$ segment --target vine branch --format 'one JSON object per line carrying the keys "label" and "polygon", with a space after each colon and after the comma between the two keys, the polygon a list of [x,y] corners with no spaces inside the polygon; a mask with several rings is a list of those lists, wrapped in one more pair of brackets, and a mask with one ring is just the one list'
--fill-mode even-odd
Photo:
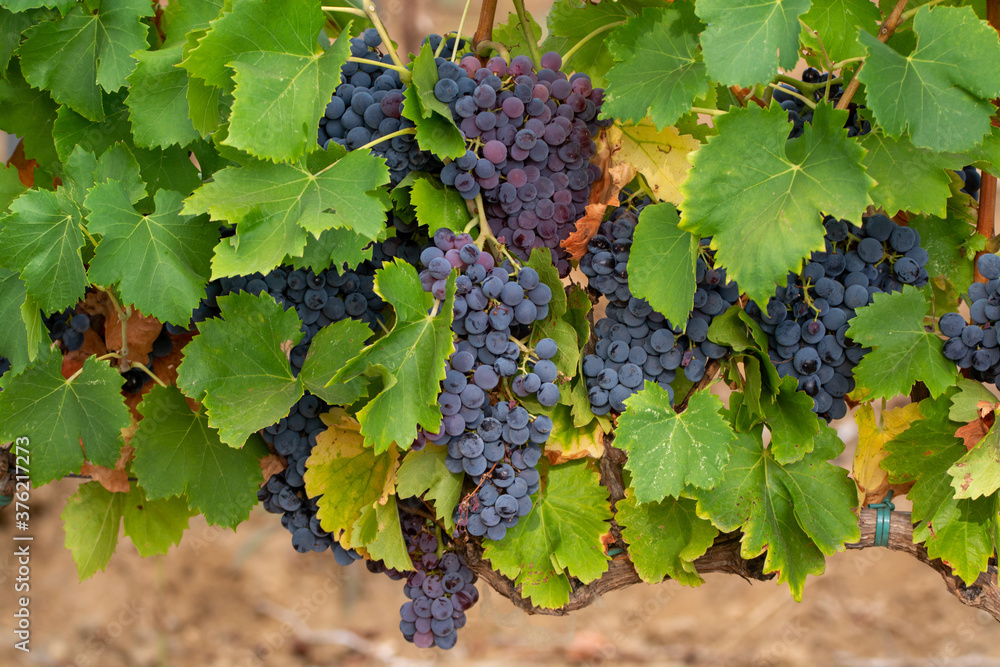
{"label": "vine branch", "polygon": [[[880,28],[877,38],[881,43],[886,43],[900,23],[908,0],[898,0],[889,16]],[[836,107],[838,109],[847,109],[850,103],[860,86],[860,83],[857,76],[857,71],[846,88]]]}
{"label": "vine branch", "polygon": [[[492,32],[497,8],[498,0],[484,0],[482,4],[477,29],[473,38],[473,46],[477,48],[480,42],[487,41],[492,41]],[[473,49],[478,54],[478,48]]]}
{"label": "vine branch", "polygon": [[[636,571],[626,551],[612,558],[607,569],[600,578],[586,585],[572,578],[568,604],[558,609],[545,609],[533,605],[510,579],[493,570],[490,564],[483,560],[481,547],[472,542],[464,542],[461,547],[468,566],[494,589],[527,614],[563,616],[588,606],[604,594],[643,582]],[[908,554],[927,565],[941,576],[949,592],[965,605],[985,611],[1000,622],[1000,588],[997,584],[997,567],[993,564],[970,585],[953,574],[950,568],[938,559],[930,559],[924,547],[913,542],[911,516],[906,512],[892,512],[888,549]],[[706,553],[694,562],[699,574],[718,573],[734,574],[749,580],[765,581],[773,579],[776,574],[763,572],[765,554],[746,561],[740,554],[741,533],[736,532],[719,535]],[[851,550],[873,548],[874,544],[877,510],[864,508],[859,511],[860,542],[846,545]],[[606,447],[607,466],[602,458],[602,483],[609,481],[604,478],[605,467],[621,468],[613,462],[616,452],[624,459],[624,454],[612,447]],[[623,496],[620,478],[608,485],[613,501]],[[612,534],[623,547],[617,527],[612,521]]]}
{"label": "vine branch", "polygon": [[[982,174],[979,196],[979,203],[977,219],[977,233],[983,236],[989,241],[994,235],[997,182],[997,178],[984,170]],[[991,26],[1000,33],[1000,0],[987,0],[987,19]],[[978,258],[987,251],[981,251],[976,254],[977,261],[974,265],[974,281],[979,282],[987,282],[977,269]],[[994,100],[992,104],[997,105],[999,100]]]}

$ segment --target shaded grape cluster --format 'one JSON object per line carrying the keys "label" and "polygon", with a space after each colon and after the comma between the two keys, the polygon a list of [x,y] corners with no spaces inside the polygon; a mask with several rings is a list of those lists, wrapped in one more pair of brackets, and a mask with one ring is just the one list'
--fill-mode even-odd
{"label": "shaded grape cluster", "polygon": [[781,377],[792,376],[798,380],[798,389],[813,398],[815,412],[828,421],[846,416],[847,407],[844,396],[854,389],[853,370],[869,349],[853,343],[846,333],[857,310],[868,305],[875,294],[900,291],[906,283],[920,288],[929,281],[927,269],[928,253],[920,245],[920,235],[916,230],[898,225],[888,217],[878,214],[864,219],[860,228],[847,221],[829,217],[824,220],[826,249],[812,254],[799,275],[789,272],[785,285],[779,287],[764,308],[753,302],[748,303],[746,310],[769,336],[769,354]]}
{"label": "shaded grape cluster", "polygon": [[317,436],[328,428],[318,415],[330,409],[328,405],[316,396],[306,393],[277,424],[265,428],[260,433],[264,440],[280,455],[286,458],[288,465],[286,469],[271,476],[258,492],[258,498],[267,512],[282,514],[281,523],[291,533],[293,548],[300,553],[321,552],[335,546],[340,548],[330,534],[321,528],[318,516],[318,497],[311,498],[306,495],[304,477],[307,459],[316,443]]}
{"label": "shaded grape cluster", "polygon": [[971,377],[979,381],[996,384],[1000,373],[1000,348],[998,344],[997,327],[1000,322],[1000,257],[992,253],[985,253],[977,259],[977,267],[981,275],[987,279],[986,283],[972,282],[965,295],[969,304],[972,323],[967,323],[962,315],[954,312],[943,314],[938,323],[940,331],[948,338],[943,347],[943,355],[963,369],[967,369]]}
{"label": "shaded grape cluster", "polygon": [[[406,88],[397,71],[382,65],[393,65],[392,57],[379,51],[383,41],[373,27],[365,31],[362,36],[349,39],[351,56],[370,61],[366,63],[346,62],[341,69],[341,81],[319,121],[318,143],[325,148],[331,140],[350,151],[356,150],[398,130],[415,127],[412,122],[401,115]],[[420,150],[413,135],[400,135],[371,147],[373,153],[385,158],[393,185],[397,184],[412,171],[424,169],[439,170],[440,164],[430,153]]]}
{"label": "shaded grape cluster", "polygon": [[443,546],[422,517],[404,512],[401,515],[401,526],[405,542],[414,570],[407,575],[403,590],[408,600],[400,608],[400,631],[405,639],[420,648],[436,647],[447,650],[453,648],[457,641],[457,631],[467,623],[466,612],[479,601],[479,593],[475,585],[477,578],[451,544]]}
{"label": "shaded grape cluster", "polygon": [[91,328],[91,317],[86,313],[77,313],[74,307],[44,317],[43,321],[49,332],[50,339],[54,342],[60,342],[63,349],[68,352],[79,350],[84,342],[84,336]]}
{"label": "shaded grape cluster", "polygon": [[[736,284],[727,280],[725,270],[711,267],[712,257],[704,241],[696,265],[697,289],[694,296],[694,307],[683,327],[674,325],[645,301],[633,296],[629,287],[627,265],[639,214],[650,202],[647,197],[634,205],[626,204],[615,209],[590,241],[580,266],[592,291],[609,299],[605,317],[597,321],[594,328],[597,340],[594,352],[584,357],[582,366],[592,410],[597,415],[624,411],[626,399],[643,388],[645,381],[658,383],[673,398],[672,384],[680,372],[691,382],[701,381],[710,360],[723,358],[730,350],[707,339],[708,328],[714,318],[739,301],[740,291]],[[623,204],[629,195],[622,192]]]}
{"label": "shaded grape cluster", "polygon": [[[781,84],[773,91],[773,97],[788,114],[788,119],[794,126],[788,138],[795,138],[802,135],[805,123],[812,123],[813,111],[802,98],[792,94],[806,96],[791,84]],[[848,136],[852,137],[865,135],[872,131],[870,122],[859,115],[859,110],[866,108],[853,102],[848,105],[849,115],[844,127],[848,130]],[[830,104],[835,105],[840,99],[844,91],[841,83],[830,83],[828,92],[826,86],[820,87],[809,96],[815,103],[827,98]],[[801,80],[808,84],[821,84],[836,78],[833,74],[820,72],[814,68],[810,67],[803,71]]]}
{"label": "shaded grape cluster", "polygon": [[569,274],[569,258],[560,245],[573,229],[573,223],[584,214],[591,184],[601,175],[599,167],[589,163],[598,148],[593,140],[601,124],[597,119],[603,100],[603,90],[593,87],[588,75],[560,72],[561,57],[551,51],[542,57],[542,68],[536,73],[529,57],[517,56],[508,64],[501,56],[490,59],[484,68],[476,56],[465,56],[458,65],[450,61],[438,62],[439,79],[433,92],[438,100],[448,105],[468,144],[466,154],[442,167],[441,178],[445,185],[452,186],[468,201],[482,194],[491,231],[518,257],[526,260],[533,248],[549,248],[560,275]]}

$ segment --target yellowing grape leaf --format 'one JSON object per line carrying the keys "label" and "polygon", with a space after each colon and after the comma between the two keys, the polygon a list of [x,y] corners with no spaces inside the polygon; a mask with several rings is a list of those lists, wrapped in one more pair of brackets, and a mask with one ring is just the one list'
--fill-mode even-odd
{"label": "yellowing grape leaf", "polygon": [[375,504],[384,505],[395,488],[397,461],[397,450],[393,447],[380,454],[365,446],[359,423],[347,415],[343,409],[335,408],[321,417],[329,428],[317,436],[316,443],[307,462],[307,469],[304,476],[307,496],[319,497],[317,514],[323,527],[347,548],[366,545],[353,543],[351,532],[356,522]]}
{"label": "yellowing grape leaf", "polygon": [[871,405],[866,403],[859,406],[854,415],[858,428],[858,442],[853,461],[853,476],[858,493],[859,505],[863,506],[883,500],[890,487],[887,472],[879,466],[888,454],[884,448],[885,443],[892,441],[915,421],[922,418],[918,404],[914,403],[882,412],[881,419],[877,418]]}
{"label": "yellowing grape leaf", "polygon": [[464,474],[451,472],[446,468],[447,448],[428,443],[419,451],[412,450],[406,453],[397,473],[397,495],[401,498],[417,496],[433,503],[437,517],[449,531],[454,529],[453,511],[460,499],[464,478]]}
{"label": "yellowing grape leaf", "polygon": [[599,460],[604,454],[604,430],[598,420],[593,420],[581,427],[575,425],[571,407],[560,403],[552,412],[550,416],[553,422],[553,427],[545,447],[545,454],[552,465],[586,457]]}
{"label": "yellowing grape leaf", "polygon": [[635,166],[659,198],[676,204],[680,203],[682,196],[678,188],[685,179],[692,166],[687,157],[700,147],[700,143],[689,135],[681,135],[674,127],[667,127],[659,132],[649,119],[637,124],[613,125],[608,136],[612,151],[611,157],[616,163],[627,162]]}

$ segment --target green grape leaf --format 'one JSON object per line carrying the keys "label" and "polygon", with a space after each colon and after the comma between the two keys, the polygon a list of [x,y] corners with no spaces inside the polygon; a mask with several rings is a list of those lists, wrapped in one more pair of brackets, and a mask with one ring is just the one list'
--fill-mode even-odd
{"label": "green grape leaf", "polygon": [[195,513],[190,510],[185,497],[176,497],[154,500],[147,498],[142,487],[134,486],[122,500],[122,516],[125,535],[129,537],[142,557],[166,554],[170,547],[179,543],[184,532],[189,526],[189,520]]}
{"label": "green grape leaf", "polygon": [[170,146],[164,149],[147,149],[139,147],[132,148],[135,158],[139,165],[142,178],[148,185],[151,192],[161,189],[170,190],[187,195],[202,183],[197,169],[191,161],[188,149],[175,146]]}
{"label": "green grape leaf", "polygon": [[819,419],[812,410],[814,404],[812,398],[803,392],[797,391],[797,379],[787,376],[781,380],[780,389],[772,404],[764,406],[764,412],[771,435],[770,449],[777,463],[784,465],[800,460],[813,449],[815,440],[820,432],[821,424]]}
{"label": "green grape leaf", "polygon": [[698,37],[704,27],[694,14],[693,3],[677,3],[668,8],[648,9],[613,31],[607,41],[616,63],[607,74],[608,90],[602,113],[638,124],[648,115],[659,131],[673,124],[684,114],[690,111],[695,100],[709,93],[710,85],[705,65],[701,60]]}
{"label": "green grape leaf", "polygon": [[228,5],[219,18],[211,22],[209,31],[187,55],[181,65],[192,75],[220,89],[229,85],[231,67],[235,84],[229,131],[222,143],[266,159],[277,161],[294,161],[317,148],[315,126],[340,79],[340,69],[350,54],[348,36],[343,35],[326,51],[317,44],[316,36],[325,24],[321,8],[308,0],[289,0],[279,3],[262,0],[242,0]]}
{"label": "green grape leaf", "polygon": [[550,338],[554,340],[558,347],[556,355],[552,359],[560,374],[570,378],[575,377],[580,359],[580,349],[576,329],[563,317],[556,317],[551,312],[544,319],[534,324],[528,342],[529,347],[534,348],[541,339]]}
{"label": "green grape leaf", "polygon": [[246,520],[257,501],[256,493],[261,483],[260,458],[267,454],[266,446],[257,438],[253,438],[241,449],[235,449],[220,441],[218,432],[210,427],[204,409],[193,412],[184,397],[176,388],[154,386],[137,408],[143,417],[131,443],[135,450],[132,469],[148,497],[153,500],[184,495],[189,506],[201,512],[210,524],[233,527]]}
{"label": "green grape leaf", "polygon": [[644,299],[671,322],[685,322],[693,307],[694,295],[697,287],[695,271],[699,248],[699,240],[690,233],[679,228],[679,218],[675,207],[668,202],[645,207],[639,217],[639,223],[635,229],[633,246],[628,262],[629,285],[634,296]]}
{"label": "green grape leaf", "polygon": [[435,113],[451,121],[452,115],[448,105],[438,100],[434,93],[434,89],[439,79],[434,51],[429,42],[424,42],[412,65],[412,79],[410,85],[416,93],[419,99],[421,116],[426,118]]}
{"label": "green grape leaf", "polygon": [[539,273],[540,283],[546,284],[552,292],[552,298],[549,304],[549,314],[561,318],[567,311],[567,299],[564,286],[559,277],[558,272],[551,259],[551,253],[546,249],[533,249],[528,261],[525,265],[534,269]]}
{"label": "green grape leaf", "polygon": [[66,161],[77,147],[97,155],[101,154],[109,147],[119,142],[130,144],[132,140],[127,108],[122,94],[104,94],[105,115],[97,121],[90,120],[65,105],[59,107],[53,126],[53,140],[60,160]]}
{"label": "green grape leaf", "polygon": [[721,480],[729,457],[729,450],[734,437],[732,430],[720,413],[723,408],[721,401],[707,390],[695,392],[683,413],[676,413],[670,403],[669,394],[657,384],[646,381],[644,389],[625,400],[627,409],[619,418],[615,444],[629,455],[625,467],[632,474],[631,483],[637,503],[658,502],[669,496],[677,498],[688,485],[709,489]]}
{"label": "green grape leaf", "polygon": [[818,39],[808,30],[804,28],[801,34],[802,42],[819,54],[824,50],[834,62],[865,55],[864,49],[858,42],[857,35],[859,30],[872,34],[877,34],[882,16],[877,5],[867,0],[812,0],[811,7],[801,18],[802,22],[811,29],[817,31],[822,42],[822,49]]}
{"label": "green grape leaf", "polygon": [[[981,238],[975,231],[975,224],[957,215],[952,205],[954,199],[949,202],[947,215],[944,219],[929,215],[914,217],[909,224],[921,235],[921,246],[928,252],[929,258],[925,267],[931,277],[943,276],[957,293],[958,289],[964,291],[973,280],[973,269],[972,264],[965,255],[964,248],[969,241]],[[953,311],[959,307],[956,300]]]}
{"label": "green grape leaf", "polygon": [[870,390],[869,399],[890,397],[908,393],[915,382],[922,381],[932,396],[937,397],[949,387],[955,384],[955,365],[943,356],[943,341],[934,332],[925,330],[923,322],[931,307],[927,298],[918,288],[906,285],[901,292],[890,294],[876,294],[869,306],[859,309],[849,325],[848,336],[858,344],[872,347],[855,369],[857,384]]}
{"label": "green grape leaf", "polygon": [[80,581],[89,578],[99,570],[105,569],[117,546],[125,494],[109,492],[98,483],[92,481],[80,485],[75,494],[68,498],[66,506],[60,516],[64,525],[66,547],[70,552],[75,563]]}
{"label": "green grape leaf", "polygon": [[189,117],[188,88],[188,74],[177,66],[181,61],[183,44],[177,43],[170,47],[155,51],[138,51],[134,55],[138,63],[136,69],[129,77],[130,88],[126,103],[136,144],[145,147],[165,147],[172,144],[184,146],[201,137]]}
{"label": "green grape leaf", "polygon": [[5,0],[4,5],[8,10],[18,13],[37,8],[57,8],[62,15],[65,15],[71,8],[77,4],[75,0]]}
{"label": "green grape leaf", "polygon": [[[94,186],[84,203],[91,211],[88,217],[89,231],[103,235],[89,269],[89,278],[97,284],[108,285],[117,283],[124,303],[135,305],[142,312],[164,321],[185,322],[204,296],[210,270],[211,245],[218,236],[218,227],[205,216],[198,217],[181,215],[182,195],[168,190],[157,190],[154,197],[155,213],[141,216],[131,205],[126,189],[119,182],[108,182]],[[171,289],[158,289],[167,284]]]}
{"label": "green grape leaf", "polygon": [[866,103],[888,135],[898,137],[908,128],[914,145],[937,151],[961,151],[972,149],[990,130],[990,117],[996,109],[989,100],[1000,95],[1000,43],[993,28],[978,18],[971,7],[920,8],[914,19],[914,29],[918,37],[917,48],[905,57],[864,31],[859,36],[859,42],[869,50],[866,66],[859,71],[858,78],[866,86]]}
{"label": "green grape leaf", "polygon": [[79,471],[85,459],[103,466],[114,467],[122,444],[121,429],[128,427],[132,421],[120,393],[123,380],[117,370],[93,357],[86,359],[79,375],[68,381],[61,375],[62,355],[48,352],[20,374],[12,378],[0,394],[0,442],[11,442],[20,437],[29,437],[32,447],[31,482],[37,486]]}
{"label": "green grape leaf", "polygon": [[585,460],[549,467],[546,485],[533,497],[533,510],[508,532],[502,541],[485,540],[484,558],[489,560],[493,567],[520,586],[521,594],[537,606],[556,609],[568,603],[570,590],[569,575],[586,584],[598,578],[606,570],[609,559],[605,553],[602,539],[609,531],[610,509],[607,490],[599,484],[599,474],[589,468]]}
{"label": "green grape leaf", "polygon": [[998,400],[982,383],[964,378],[959,378],[957,385],[958,391],[951,397],[951,407],[949,411],[949,418],[953,421],[961,423],[968,423],[979,419],[978,403],[984,401],[993,404]]}
{"label": "green grape leaf", "polygon": [[708,27],[701,35],[701,44],[710,77],[725,85],[754,85],[768,82],[776,75],[779,66],[787,70],[794,68],[798,60],[799,34],[800,30],[799,17],[809,9],[811,0],[768,0],[764,2],[749,0],[697,0],[695,12]]}
{"label": "green grape leaf", "polygon": [[111,93],[127,84],[126,77],[133,72],[136,62],[130,54],[146,48],[147,27],[141,21],[154,13],[151,4],[143,0],[120,0],[119,2],[102,4],[96,12],[89,12],[81,5],[74,7],[63,18],[38,24],[27,30],[19,52],[25,79],[34,87],[49,90],[54,100],[67,105],[89,120],[98,121],[104,116],[101,88]]}
{"label": "green grape leaf", "polygon": [[629,556],[641,579],[648,583],[658,583],[668,576],[687,586],[697,586],[705,582],[695,569],[694,561],[711,547],[719,531],[708,521],[696,516],[696,501],[686,498],[665,500],[659,503],[637,504],[632,490],[627,490],[625,499],[617,503],[615,518],[622,530],[622,536],[629,545]]}
{"label": "green grape leaf", "polygon": [[0,7],[0,71],[5,71],[12,57],[20,46],[21,36],[25,30],[33,24],[36,17],[32,14],[12,13],[9,1],[6,7]]}
{"label": "green grape leaf", "polygon": [[[521,55],[531,57],[531,52],[516,12],[509,12],[506,23],[499,23],[493,28],[492,39],[497,42],[506,46],[512,58]],[[544,31],[531,14],[526,11],[529,25],[533,37],[538,40]]]}
{"label": "green grape leaf", "polygon": [[434,298],[422,289],[416,270],[411,266],[394,261],[375,273],[375,292],[395,309],[396,323],[391,332],[362,350],[360,354],[345,364],[331,380],[330,384],[345,382],[369,371],[376,371],[382,378],[383,388],[358,414],[366,445],[374,447],[377,453],[385,452],[394,442],[405,451],[416,437],[418,425],[434,432],[439,427],[441,416],[437,401],[440,382],[445,378],[445,361],[454,350],[451,328],[454,293],[454,273],[448,280],[446,300],[438,305],[436,316],[428,313],[435,304]]}
{"label": "green grape leaf", "polygon": [[[788,141],[787,113],[776,104],[766,110],[753,105],[744,109],[734,109],[715,120],[720,133],[690,157],[694,165],[681,189],[683,194],[681,227],[699,237],[713,236],[711,247],[717,251],[716,263],[725,267],[729,275],[752,299],[765,304],[779,281],[783,284],[788,271],[799,273],[803,259],[813,251],[824,249],[823,213],[856,221],[869,202],[868,192],[875,184],[860,165],[865,150],[847,137],[843,127],[847,114],[822,103],[815,111],[813,123],[805,128],[803,136]],[[746,155],[755,155],[751,169],[746,163]]]}
{"label": "green grape leaf", "polygon": [[[623,24],[626,20],[639,14],[644,7],[663,7],[661,0],[633,0],[614,2],[582,3],[577,0],[558,0],[553,3],[547,16],[548,34],[540,48],[541,52],[550,51],[565,54],[576,45],[582,44],[571,59],[564,64],[568,71],[580,71],[590,75],[594,86],[604,86],[607,82],[605,76],[614,63],[608,44],[607,34],[602,33]],[[596,31],[597,35],[584,42],[584,38]]]}
{"label": "green grape leaf", "polygon": [[19,196],[10,206],[10,213],[0,221],[0,265],[11,267],[22,267],[19,274],[31,296],[35,298],[44,311],[51,313],[73,305],[83,297],[87,282],[81,252],[83,244],[82,221],[79,209],[62,190],[56,192],[34,189]]}
{"label": "green grape leaf", "polygon": [[996,494],[975,499],[956,497],[948,471],[968,453],[961,439],[955,437],[955,431],[962,425],[949,419],[951,391],[935,399],[930,398],[920,402],[920,412],[924,419],[914,421],[912,426],[884,446],[889,455],[881,463],[892,483],[914,483],[906,497],[913,502],[914,542],[923,542],[931,558],[942,558],[963,581],[974,582],[980,572],[984,572],[994,551],[994,537],[1000,529],[997,518],[998,502]]}
{"label": "green grape leaf", "polygon": [[218,17],[224,5],[224,0],[188,0],[184,2],[167,4],[161,22],[165,29],[166,37],[163,46],[167,47],[179,43],[183,44],[187,42],[187,38],[189,33],[206,29],[210,21]]}
{"label": "green grape leaf", "polygon": [[992,428],[981,441],[964,455],[947,472],[952,477],[951,486],[955,488],[955,499],[974,499],[993,495],[1000,487],[1000,436],[996,428]]}
{"label": "green grape leaf", "polygon": [[242,292],[217,298],[222,318],[207,320],[199,325],[199,332],[185,348],[185,356],[178,370],[177,386],[188,396],[203,403],[207,409],[209,425],[219,430],[219,440],[233,447],[242,447],[252,433],[282,419],[303,394],[303,384],[293,375],[288,354],[302,338],[301,322],[293,309],[285,310],[268,293],[258,296]]}
{"label": "green grape leaf", "polygon": [[[372,259],[373,247],[371,240],[347,229],[333,229],[322,232],[318,238],[307,236],[305,248],[300,257],[290,257],[285,261],[295,268],[304,268],[319,272],[333,265],[342,265],[352,270],[364,262]],[[387,237],[388,227],[374,239],[380,241]]]}
{"label": "green grape leaf", "polygon": [[292,165],[254,161],[246,166],[231,166],[215,173],[213,181],[205,184],[185,201],[184,213],[209,213],[214,220],[237,224],[237,236],[219,242],[213,262],[213,277],[268,271],[279,265],[286,256],[302,256],[308,232],[318,238],[324,230],[339,228],[355,232],[370,242],[384,231],[387,205],[377,191],[389,182],[389,174],[383,159],[366,152],[345,153],[339,150],[314,154],[308,160]]}
{"label": "green grape leaf", "polygon": [[307,356],[299,376],[307,390],[331,405],[350,405],[367,393],[366,377],[360,376],[343,383],[338,383],[327,386],[343,365],[360,353],[365,343],[372,335],[371,329],[360,320],[346,319],[323,327],[311,342]]}
{"label": "green grape leaf", "polygon": [[724,479],[712,490],[697,490],[699,515],[709,519],[723,532],[742,529],[741,557],[748,559],[766,553],[763,572],[778,572],[778,582],[788,584],[794,598],[800,602],[807,574],[822,574],[825,568],[824,557],[844,549],[845,543],[860,540],[857,519],[852,510],[856,502],[856,490],[845,469],[826,462],[842,452],[843,444],[833,429],[824,428],[812,452],[796,463],[781,465],[775,461],[770,450],[763,447],[760,426],[752,433],[737,433]]}
{"label": "green grape leaf", "polygon": [[869,175],[877,181],[877,185],[870,193],[875,205],[884,209],[887,215],[892,216],[902,210],[927,213],[940,217],[946,216],[947,200],[951,195],[948,169],[962,169],[965,163],[962,158],[915,147],[905,135],[896,140],[872,131],[861,139],[861,144],[869,153],[861,160]]}
{"label": "green grape leaf", "polygon": [[36,339],[33,343],[31,333],[21,313],[26,304],[27,292],[24,285],[13,271],[0,267],[0,356],[7,358],[11,365],[11,372],[18,374],[34,360],[42,349],[41,342]]}
{"label": "green grape leaf", "polygon": [[447,448],[429,443],[419,451],[409,451],[403,459],[397,474],[397,496],[404,498],[414,496],[433,502],[437,518],[444,524],[448,531],[454,531],[453,511],[461,498],[464,475],[450,472],[445,465],[447,454]]}
{"label": "green grape leaf", "polygon": [[18,60],[14,60],[0,79],[0,99],[4,100],[0,107],[0,129],[8,133],[22,138],[26,158],[38,160],[39,164],[49,170],[57,169],[58,157],[53,139],[53,126],[56,119],[57,107],[47,91],[33,88],[22,78]]}
{"label": "green grape leaf", "polygon": [[384,505],[377,503],[366,508],[354,527],[349,540],[345,539],[342,543],[350,548],[365,548],[372,560],[382,560],[387,567],[405,571],[414,570],[402,533],[395,495],[390,495]]}
{"label": "green grape leaf", "polygon": [[407,91],[413,91],[409,94],[404,94],[404,103],[401,116],[412,121],[415,126],[415,137],[420,148],[429,151],[440,158],[450,158],[455,159],[464,155],[466,148],[465,141],[461,132],[450,116],[446,117],[440,114],[426,111],[415,89],[412,85]]}
{"label": "green grape leaf", "polygon": [[392,448],[380,454],[365,446],[359,424],[338,407],[321,416],[328,428],[317,436],[316,445],[309,456],[305,476],[306,492],[309,497],[319,497],[317,514],[322,526],[347,548],[363,547],[367,542],[357,543],[353,541],[352,528],[373,505],[384,505],[388,497],[393,494],[398,464],[396,450]]}
{"label": "green grape leaf", "polygon": [[411,187],[410,200],[416,212],[416,218],[420,225],[428,225],[428,234],[432,235],[437,229],[445,227],[459,233],[463,232],[471,216],[464,200],[455,189],[445,187],[436,180],[428,177],[420,177],[415,179]]}

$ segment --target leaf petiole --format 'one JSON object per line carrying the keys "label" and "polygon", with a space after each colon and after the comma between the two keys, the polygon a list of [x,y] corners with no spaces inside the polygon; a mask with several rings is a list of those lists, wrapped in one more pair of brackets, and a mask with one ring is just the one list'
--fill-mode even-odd
{"label": "leaf petiole", "polygon": [[564,69],[568,60],[574,55],[593,38],[603,33],[626,23],[627,22],[623,20],[604,25],[594,30],[580,40],[565,53],[562,57],[562,62]]}
{"label": "leaf petiole", "polygon": [[536,41],[532,33],[529,16],[524,4],[524,0],[513,0],[517,14],[521,30],[524,35],[530,55],[531,59],[534,64],[536,69],[540,68],[541,58]]}

